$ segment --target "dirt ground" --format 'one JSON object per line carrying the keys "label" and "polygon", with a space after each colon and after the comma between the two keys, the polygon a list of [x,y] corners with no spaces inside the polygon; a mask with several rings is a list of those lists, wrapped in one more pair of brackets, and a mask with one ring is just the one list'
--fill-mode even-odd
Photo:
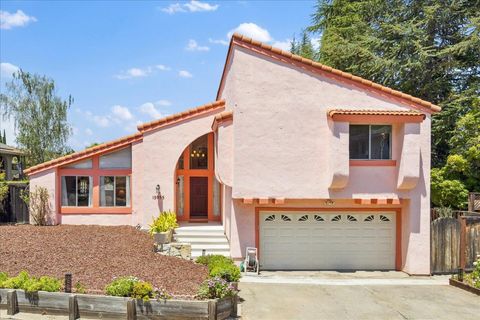
{"label": "dirt ground", "polygon": [[135,276],[145,281],[151,282],[156,288],[164,288],[172,295],[194,295],[202,281],[208,277],[207,267],[180,258],[163,256],[153,251],[153,240],[147,233],[128,226],[73,226],[65,225],[41,227],[29,225],[19,225],[17,226],[0,226],[0,272],[6,272],[11,276],[15,275],[24,270],[35,276],[47,275],[63,279],[66,273],[72,273],[74,284],[78,281],[87,288],[88,293],[102,293],[106,285],[116,277],[129,276]]}

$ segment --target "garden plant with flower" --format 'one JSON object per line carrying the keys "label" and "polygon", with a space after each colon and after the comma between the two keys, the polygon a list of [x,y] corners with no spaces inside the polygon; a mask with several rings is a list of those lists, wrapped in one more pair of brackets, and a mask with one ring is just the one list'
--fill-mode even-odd
{"label": "garden plant with flower", "polygon": [[236,295],[238,291],[234,287],[232,284],[223,279],[219,277],[216,277],[205,280],[201,286],[198,292],[198,298],[203,299],[212,299],[230,297]]}

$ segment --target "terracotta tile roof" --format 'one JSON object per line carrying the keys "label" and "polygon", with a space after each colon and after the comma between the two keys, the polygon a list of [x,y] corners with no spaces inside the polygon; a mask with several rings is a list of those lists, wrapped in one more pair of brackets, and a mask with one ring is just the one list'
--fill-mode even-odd
{"label": "terracotta tile roof", "polygon": [[187,110],[186,111],[174,114],[161,119],[156,120],[146,123],[142,124],[137,127],[140,132],[144,132],[160,128],[161,127],[167,125],[185,120],[190,118],[219,108],[223,108],[225,105],[225,100],[219,100],[214,102],[205,104],[198,107]]}
{"label": "terracotta tile roof", "polygon": [[[235,32],[232,37],[232,41],[230,47],[234,44],[238,45],[245,44],[251,45],[260,49],[266,50],[270,52],[288,59],[292,63],[300,63],[304,65],[313,67],[314,70],[329,73],[342,78],[367,86],[384,93],[416,104],[431,110],[433,112],[437,112],[441,111],[441,107],[421,99],[384,86],[365,79],[322,64],[302,57],[280,49],[272,47],[272,46],[242,35]],[[245,48],[250,49],[247,45]]]}
{"label": "terracotta tile roof", "polygon": [[108,142],[68,155],[45,162],[29,168],[23,171],[25,174],[30,175],[49,169],[70,163],[82,160],[82,159],[90,157],[97,154],[120,148],[127,145],[131,143],[142,139],[143,134],[138,132],[134,134],[127,136]]}
{"label": "terracotta tile roof", "polygon": [[404,110],[406,111],[400,110],[359,110],[339,109],[332,109],[328,111],[328,115],[332,117],[335,115],[378,115],[397,116],[395,115],[404,116],[422,116],[425,118],[424,114],[420,112],[412,110]]}
{"label": "terracotta tile roof", "polygon": [[233,111],[229,110],[231,111],[224,111],[220,113],[215,116],[212,125],[212,129],[214,132],[217,128],[219,123],[232,119],[233,119]]}

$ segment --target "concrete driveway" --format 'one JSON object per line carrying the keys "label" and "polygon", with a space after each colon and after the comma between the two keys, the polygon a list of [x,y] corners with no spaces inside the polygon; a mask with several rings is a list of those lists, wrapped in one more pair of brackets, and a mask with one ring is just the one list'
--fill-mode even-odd
{"label": "concrete driveway", "polygon": [[[376,319],[479,319],[480,313],[480,297],[457,288],[445,285],[446,278],[410,277],[404,274],[394,274],[390,277],[370,275],[366,277],[355,276],[350,279],[344,274],[326,276],[288,277],[272,273],[262,278],[248,277],[243,279],[239,284],[241,304],[239,308],[242,319]],[[284,283],[272,283],[273,277]],[[314,284],[305,283],[305,279],[310,279]],[[370,286],[369,282],[378,283]]]}

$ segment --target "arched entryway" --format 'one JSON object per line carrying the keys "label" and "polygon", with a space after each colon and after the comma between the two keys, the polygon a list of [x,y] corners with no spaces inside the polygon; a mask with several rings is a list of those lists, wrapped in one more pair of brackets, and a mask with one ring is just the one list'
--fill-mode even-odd
{"label": "arched entryway", "polygon": [[185,221],[217,221],[221,219],[220,208],[220,183],[215,179],[214,168],[214,140],[213,133],[209,133],[198,138],[194,141],[182,152],[177,163],[175,175],[176,205],[176,209],[178,220]]}

